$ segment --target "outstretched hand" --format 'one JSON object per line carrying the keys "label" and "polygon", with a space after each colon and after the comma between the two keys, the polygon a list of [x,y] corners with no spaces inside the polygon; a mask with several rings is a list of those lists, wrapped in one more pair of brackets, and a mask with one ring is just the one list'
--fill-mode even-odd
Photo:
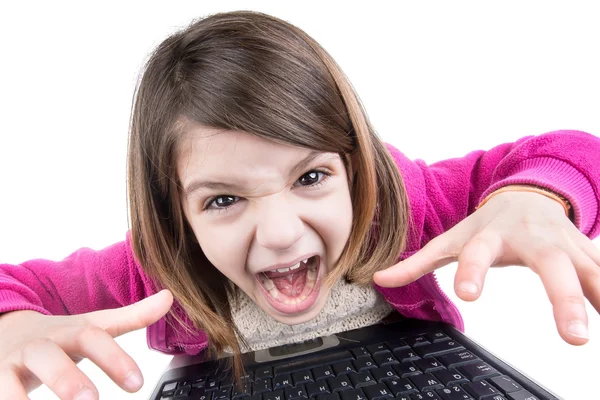
{"label": "outstretched hand", "polygon": [[585,344],[588,339],[588,319],[585,307],[584,295],[600,314],[600,252],[588,237],[582,234],[566,216],[561,205],[554,200],[536,193],[512,191],[497,194],[484,205],[445,233],[433,239],[417,253],[393,266],[374,274],[374,282],[383,287],[396,287],[406,285],[435,270],[452,262],[459,261],[454,286],[457,296],[466,301],[476,300],[481,294],[488,268],[492,266],[520,265],[529,267],[540,277],[553,307],[554,316],[559,333],[566,342],[576,345]]}
{"label": "outstretched hand", "polygon": [[165,315],[170,309],[173,299],[171,292],[167,289],[133,304],[120,308],[97,311],[84,314],[64,316],[50,316],[27,310],[10,312],[0,316],[0,399],[27,400],[27,392],[44,383],[62,400],[79,398],[98,399],[98,391],[93,383],[75,364],[83,358],[88,358],[97,365],[116,383],[126,390],[132,392],[138,391],[144,382],[137,364],[113,339],[117,336],[149,326]]}

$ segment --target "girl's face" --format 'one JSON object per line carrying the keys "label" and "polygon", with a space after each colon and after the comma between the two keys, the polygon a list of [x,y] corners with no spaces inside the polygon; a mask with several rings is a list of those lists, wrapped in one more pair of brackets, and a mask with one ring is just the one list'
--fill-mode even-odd
{"label": "girl's face", "polygon": [[239,131],[226,131],[195,125],[184,143],[178,162],[178,173],[184,190],[182,205],[186,216],[205,255],[212,264],[247,294],[261,308],[278,321],[291,325],[302,323],[314,318],[324,306],[330,290],[320,284],[324,276],[337,262],[350,235],[352,219],[352,209],[346,169],[339,155],[280,144]]}

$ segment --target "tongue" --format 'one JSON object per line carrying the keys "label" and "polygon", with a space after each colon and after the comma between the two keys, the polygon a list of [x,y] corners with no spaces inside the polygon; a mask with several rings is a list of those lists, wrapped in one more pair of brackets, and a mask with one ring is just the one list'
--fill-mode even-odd
{"label": "tongue", "polygon": [[299,295],[304,288],[306,281],[306,270],[295,273],[292,273],[288,275],[281,277],[275,278],[271,278],[278,291],[289,297],[295,297]]}

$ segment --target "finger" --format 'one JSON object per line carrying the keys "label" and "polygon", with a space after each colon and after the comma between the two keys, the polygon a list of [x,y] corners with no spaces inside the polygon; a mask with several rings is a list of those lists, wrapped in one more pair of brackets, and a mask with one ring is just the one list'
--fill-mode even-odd
{"label": "finger", "polygon": [[27,394],[21,382],[17,376],[13,371],[9,370],[0,371],[0,400],[28,400]]}
{"label": "finger", "polygon": [[57,342],[70,356],[76,355],[80,357],[88,358],[107,374],[114,382],[129,392],[134,392],[140,389],[143,384],[143,380],[141,372],[134,360],[118,345],[110,334],[104,330],[94,325],[89,325],[79,328],[76,332],[68,337],[65,343]]}
{"label": "finger", "polygon": [[449,231],[433,239],[419,251],[410,257],[384,270],[376,272],[373,277],[375,283],[383,287],[399,287],[410,283],[435,270],[456,260],[460,250],[460,247],[450,240],[451,236]]}
{"label": "finger", "polygon": [[462,299],[468,301],[476,300],[480,296],[488,269],[502,253],[502,238],[498,235],[488,230],[484,230],[471,239],[466,243],[458,257],[458,266],[455,278],[455,293]]}
{"label": "finger", "polygon": [[580,234],[578,242],[580,247],[584,252],[596,265],[600,270],[600,249],[586,236],[582,232],[576,231]]}
{"label": "finger", "polygon": [[584,294],[596,311],[600,314],[600,267],[585,253],[578,248],[574,248],[569,254],[576,268],[577,274]]}
{"label": "finger", "polygon": [[147,327],[162,318],[169,310],[173,301],[172,293],[168,290],[163,290],[138,302],[121,308],[108,310],[103,310],[85,314],[85,319],[92,324],[97,326],[105,330],[113,337],[117,337],[123,334]]}
{"label": "finger", "polygon": [[91,381],[75,364],[56,343],[48,339],[40,339],[27,343],[22,349],[23,365],[62,400],[84,399],[89,400],[98,399],[98,394],[96,389]]}
{"label": "finger", "polygon": [[554,316],[560,336],[568,343],[576,345],[585,344],[589,337],[587,327],[588,321],[583,292],[576,271],[570,258],[564,250],[551,246],[542,246],[520,253],[524,261],[537,272],[541,279],[553,307]]}

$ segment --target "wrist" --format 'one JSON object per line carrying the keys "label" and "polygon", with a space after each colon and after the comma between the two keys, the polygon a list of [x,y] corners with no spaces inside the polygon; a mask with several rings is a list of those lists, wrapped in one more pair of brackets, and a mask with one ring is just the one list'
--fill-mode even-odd
{"label": "wrist", "polygon": [[528,184],[520,184],[516,185],[509,185],[502,187],[487,195],[479,204],[475,209],[479,209],[491,199],[499,194],[507,192],[530,192],[539,194],[551,199],[552,199],[561,205],[566,215],[569,219],[573,220],[573,210],[569,201],[564,197],[558,193],[540,186]]}

